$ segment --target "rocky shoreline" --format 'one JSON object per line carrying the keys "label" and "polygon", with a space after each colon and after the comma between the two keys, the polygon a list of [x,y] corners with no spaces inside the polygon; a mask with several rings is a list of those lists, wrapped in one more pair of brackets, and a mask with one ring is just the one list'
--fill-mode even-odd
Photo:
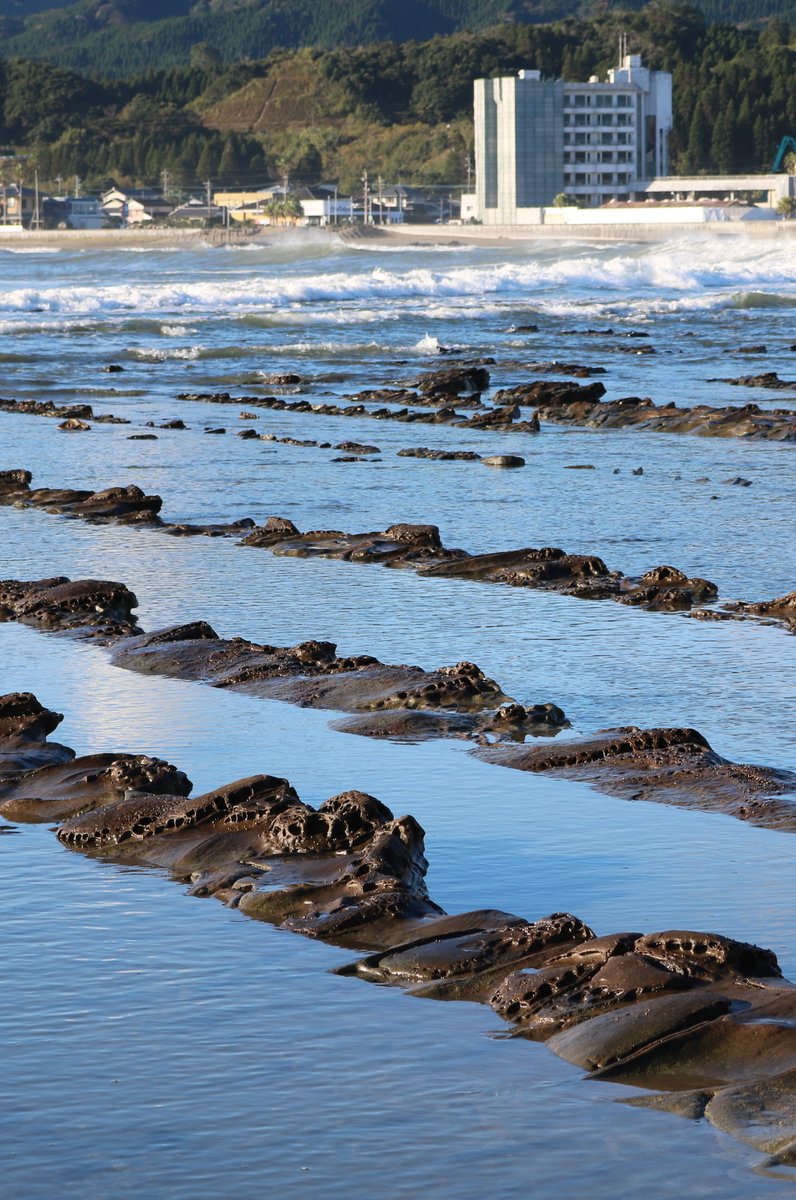
{"label": "rocky shoreline", "polygon": [[[63,488],[31,488],[32,473],[25,469],[0,470],[0,504],[38,508],[52,513],[96,523],[118,523],[161,530],[173,536],[237,537],[239,546],[266,549],[276,555],[295,558],[325,557],[358,564],[380,565],[394,569],[412,569],[422,578],[441,578],[537,589],[586,600],[609,600],[648,611],[676,613],[705,622],[751,618],[778,625],[793,633],[796,629],[796,591],[764,601],[725,600],[718,605],[718,587],[712,582],[664,563],[634,578],[610,567],[597,555],[570,554],[558,547],[528,547],[472,555],[462,548],[445,548],[437,525],[397,523],[382,531],[348,532],[324,529],[301,532],[291,520],[273,515],[259,528],[248,516],[227,522],[198,524],[170,523],[160,516],[163,501],[159,495],[148,495],[135,485],[116,486],[97,491]],[[376,449],[360,446],[362,452]]]}
{"label": "rocky shoreline", "polygon": [[20,622],[41,630],[89,639],[109,648],[114,665],[137,672],[187,680],[305,707],[349,712],[334,728],[349,733],[411,742],[444,737],[466,738],[478,744],[473,754],[488,762],[527,771],[584,779],[606,793],[630,800],[643,799],[724,814],[764,828],[796,832],[796,773],[730,761],[717,754],[702,735],[694,729],[621,727],[547,749],[526,745],[526,739],[553,737],[569,724],[563,709],[550,702],[519,704],[473,662],[462,662],[428,671],[418,666],[385,664],[370,655],[338,656],[335,643],[312,640],[285,648],[239,638],[222,638],[204,620],[143,633],[136,620],[136,595],[120,582],[55,577],[36,581],[0,580],[0,620]]}
{"label": "rocky shoreline", "polygon": [[[796,440],[796,409],[762,409],[758,404],[680,406],[672,400],[658,406],[649,398],[634,396],[605,400],[606,387],[600,380],[583,385],[570,381],[537,379],[498,390],[488,405],[480,396],[491,384],[486,366],[466,366],[430,372],[403,387],[372,389],[347,397],[345,404],[286,399],[282,396],[233,395],[227,391],[179,393],[177,400],[237,406],[312,415],[362,418],[411,424],[437,425],[499,433],[538,434],[545,423],[603,430],[621,429],[791,443]],[[781,380],[773,372],[760,375],[719,380],[725,384],[793,392],[796,400],[796,381]],[[597,368],[578,366],[572,374],[596,373]],[[523,416],[522,408],[533,408],[531,416]],[[549,369],[555,364],[528,364]],[[466,406],[470,415],[459,410]]]}
{"label": "rocky shoreline", "polygon": [[[606,373],[603,368],[581,364],[549,362],[517,364],[518,369],[568,375],[570,379],[536,379],[497,389],[487,403],[482,394],[491,388],[490,359],[483,363],[460,362],[450,367],[428,371],[402,385],[369,389],[344,397],[344,403],[287,398],[283,395],[234,395],[228,391],[178,393],[177,400],[287,413],[451,427],[464,430],[525,435],[538,435],[545,424],[600,430],[625,430],[791,443],[796,441],[796,408],[765,409],[756,404],[679,406],[674,400],[658,405],[650,397],[628,396],[605,400],[606,386],[599,380],[579,385],[572,379]],[[62,429],[89,429],[88,422],[129,425],[129,420],[109,413],[97,415],[89,404],[57,405],[52,401],[1,399],[0,411],[63,419]],[[730,386],[755,388],[796,394],[796,380],[783,380],[773,371],[756,375],[710,380]],[[444,459],[479,460],[491,466],[490,457],[470,451],[427,451],[422,447],[398,452],[404,456]],[[305,386],[299,375],[271,376],[272,384],[292,389]],[[251,427],[238,431],[238,436],[253,441],[295,440],[259,434]],[[186,428],[178,418],[161,424],[158,428]],[[204,433],[226,434],[225,428],[205,428]],[[308,439],[294,444],[332,446],[321,443]],[[154,437],[155,433],[137,433],[131,439]],[[256,418],[257,413],[243,411],[243,419]],[[106,371],[121,371],[119,364],[111,364]],[[364,453],[379,452],[374,446]]]}
{"label": "rocky shoreline", "polygon": [[670,930],[646,935],[625,931],[601,937],[572,914],[558,912],[532,920],[494,909],[447,915],[427,894],[424,832],[412,816],[397,817],[374,797],[357,791],[336,795],[315,809],[301,801],[287,779],[257,774],[193,798],[191,781],[175,766],[143,755],[95,754],[80,757],[47,739],[63,718],[26,692],[0,696],[0,813],[10,819],[60,821],[56,834],[64,846],[120,864],[164,869],[195,896],[211,896],[250,917],[365,954],[337,973],[403,988],[420,997],[486,1003],[522,1037],[546,1043],[553,1052],[593,1077],[645,1089],[634,1101],[694,1119],[701,1118],[769,1156],[767,1166],[792,1165],[796,1157],[796,993],[770,951],[712,933]]}

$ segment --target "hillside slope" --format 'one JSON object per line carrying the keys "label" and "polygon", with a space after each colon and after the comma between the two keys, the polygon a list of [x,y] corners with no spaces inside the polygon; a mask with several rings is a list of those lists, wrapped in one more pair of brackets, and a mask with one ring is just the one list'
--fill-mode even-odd
{"label": "hillside slope", "polygon": [[[400,0],[232,0],[80,0],[67,4],[52,0],[0,0],[0,30],[3,56],[42,60],[95,75],[122,77],[178,66],[219,60],[225,63],[265,57],[275,48],[334,47],[372,44],[382,41],[424,40],[436,35],[488,28],[502,21],[537,23],[572,17],[586,17],[597,11],[620,7],[620,0]],[[695,0],[708,19],[758,24],[775,15],[796,18],[796,0]],[[622,8],[644,8],[644,0],[622,0]],[[666,0],[652,0],[661,8]]]}
{"label": "hillside slope", "polygon": [[796,29],[774,22],[761,31],[706,24],[697,9],[653,4],[636,11],[605,10],[586,20],[545,24],[514,23],[480,33],[462,33],[416,42],[274,52],[265,59],[226,66],[206,60],[202,64],[118,80],[95,80],[51,65],[21,60],[0,60],[0,145],[19,148],[22,174],[38,170],[40,182],[79,176],[86,187],[103,187],[111,178],[133,184],[152,183],[164,171],[173,185],[190,188],[214,183],[261,182],[288,174],[295,183],[339,178],[342,188],[355,188],[365,168],[371,177],[430,184],[465,182],[472,170],[472,79],[510,73],[532,64],[547,75],[577,80],[603,74],[616,60],[619,34],[626,32],[632,52],[641,54],[651,67],[673,72],[674,126],[670,146],[675,172],[768,170],[781,137],[796,132]]}

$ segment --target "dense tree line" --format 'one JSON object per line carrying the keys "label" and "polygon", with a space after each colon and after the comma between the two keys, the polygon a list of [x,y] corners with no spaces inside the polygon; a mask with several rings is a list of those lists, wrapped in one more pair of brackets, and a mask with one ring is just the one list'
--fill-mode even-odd
{"label": "dense tree line", "polygon": [[[333,176],[352,186],[364,167],[407,182],[464,182],[471,143],[472,79],[537,65],[547,75],[582,80],[615,64],[620,31],[628,33],[630,50],[641,53],[649,66],[673,71],[675,105],[672,159],[676,172],[768,170],[781,137],[796,134],[796,30],[777,18],[760,30],[707,22],[696,7],[654,0],[638,11],[604,11],[586,21],[570,19],[539,25],[518,23],[485,31],[404,43],[384,42],[366,47],[275,53],[264,59],[225,66],[209,46],[195,45],[192,66],[150,72],[124,80],[100,80],[26,60],[0,61],[0,141],[29,153],[24,169],[50,181],[77,175],[97,187],[113,179],[136,185],[155,181],[165,169],[174,184],[262,181],[286,173],[307,183]],[[315,124],[297,121],[249,132],[222,116],[229,101],[259,79],[267,88],[282,72],[327,88],[330,107]]]}
{"label": "dense tree line", "polygon": [[[125,78],[153,69],[189,65],[193,46],[204,42],[222,62],[264,57],[274,49],[313,46],[328,49],[389,41],[423,40],[462,31],[480,31],[507,21],[518,24],[550,22],[570,18],[588,19],[596,10],[643,7],[645,0],[400,0],[232,0],[71,0],[0,0],[0,34],[3,38],[5,56],[42,59],[83,72]],[[796,19],[796,0],[694,0],[708,20],[760,24],[774,16]]]}

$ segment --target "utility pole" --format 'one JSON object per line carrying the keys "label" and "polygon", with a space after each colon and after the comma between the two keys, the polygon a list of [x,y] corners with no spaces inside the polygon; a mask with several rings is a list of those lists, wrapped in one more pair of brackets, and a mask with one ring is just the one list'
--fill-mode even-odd
{"label": "utility pole", "polygon": [[161,173],[162,185],[163,196],[166,197],[168,196],[169,188],[169,174],[168,170],[164,168]]}
{"label": "utility pole", "polygon": [[331,216],[332,216],[332,222],[335,226],[338,222],[338,184],[335,182],[334,189],[334,193],[333,208]]}
{"label": "utility pole", "polygon": [[34,209],[33,223],[36,230],[40,229],[39,193],[39,186],[38,171],[37,168],[34,172],[34,194],[35,198]]}
{"label": "utility pole", "polygon": [[472,162],[470,154],[468,153],[465,161],[467,177],[467,191],[470,192],[471,188]]}
{"label": "utility pole", "polygon": [[74,193],[76,199],[80,197],[80,189],[82,181],[78,174],[75,177],[75,189]]}
{"label": "utility pole", "polygon": [[207,179],[205,184],[206,190],[206,203],[208,210],[208,217],[211,204],[211,195],[212,187],[211,180]]}
{"label": "utility pole", "polygon": [[363,222],[365,225],[369,224],[368,215],[368,200],[369,196],[368,183],[368,173],[366,169],[363,172],[362,180],[363,184]]}
{"label": "utility pole", "polygon": [[379,223],[384,226],[383,188],[382,176],[379,174],[378,179],[379,212]]}

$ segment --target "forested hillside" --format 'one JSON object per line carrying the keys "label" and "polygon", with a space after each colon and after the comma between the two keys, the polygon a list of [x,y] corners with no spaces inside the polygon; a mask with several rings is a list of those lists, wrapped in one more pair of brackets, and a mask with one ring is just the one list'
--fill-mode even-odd
{"label": "forested hillside", "polygon": [[[611,8],[642,8],[645,0],[367,0],[77,0],[67,4],[52,0],[0,0],[0,26],[4,56],[37,59],[100,76],[125,77],[211,59],[226,63],[264,57],[277,48],[290,49],[311,46],[327,49],[388,41],[425,40],[437,35],[484,30],[502,22],[541,23],[575,17],[584,19]],[[796,0],[696,0],[708,20],[757,24],[777,15],[796,19]]]}
{"label": "forested hillside", "polygon": [[0,61],[0,141],[27,153],[23,168],[29,179],[36,168],[43,182],[80,176],[88,187],[114,180],[134,184],[152,183],[166,169],[174,184],[261,182],[287,173],[295,182],[337,177],[344,188],[354,188],[364,168],[393,182],[465,183],[472,165],[472,79],[537,66],[547,75],[582,80],[615,64],[619,33],[627,31],[630,51],[641,53],[650,66],[673,71],[675,119],[671,150],[675,171],[769,170],[780,137],[796,134],[796,31],[783,21],[772,21],[762,30],[707,24],[697,8],[653,3],[638,11],[605,11],[587,20],[507,25],[478,34],[461,34],[402,44],[386,42],[367,47],[274,52],[264,59],[224,66],[208,56],[195,65],[105,82],[26,60]]}

